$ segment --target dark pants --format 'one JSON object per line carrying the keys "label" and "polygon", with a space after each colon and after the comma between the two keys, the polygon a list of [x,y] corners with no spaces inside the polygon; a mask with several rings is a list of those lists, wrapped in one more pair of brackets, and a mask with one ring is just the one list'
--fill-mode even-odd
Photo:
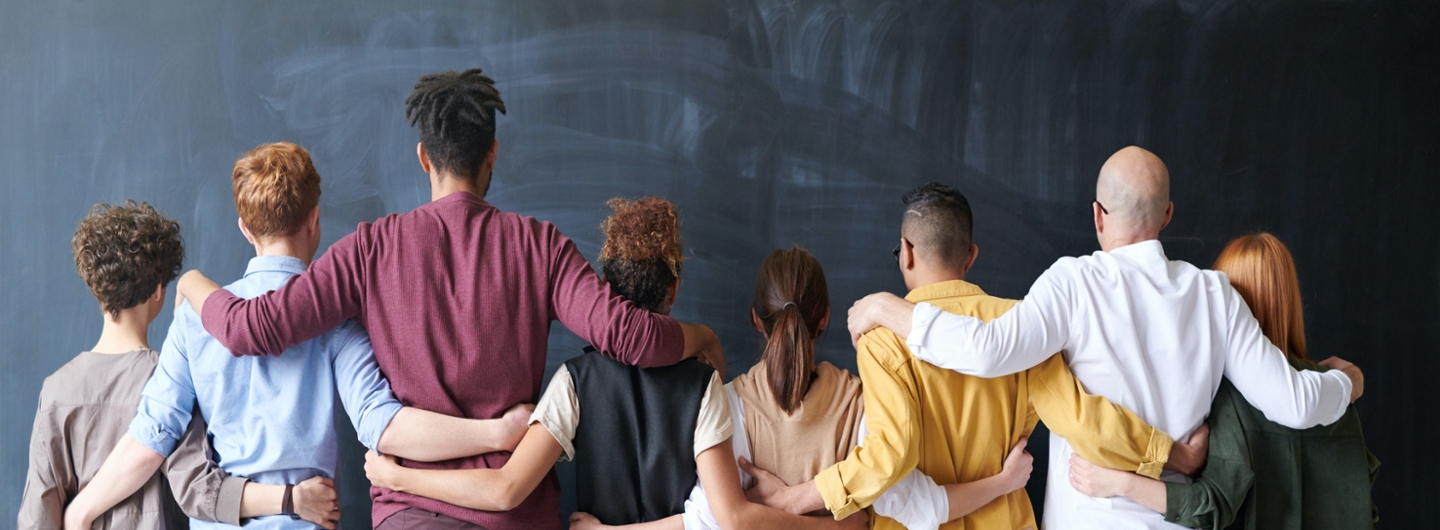
{"label": "dark pants", "polygon": [[394,514],[376,526],[374,530],[487,530],[481,526],[418,508],[411,507]]}

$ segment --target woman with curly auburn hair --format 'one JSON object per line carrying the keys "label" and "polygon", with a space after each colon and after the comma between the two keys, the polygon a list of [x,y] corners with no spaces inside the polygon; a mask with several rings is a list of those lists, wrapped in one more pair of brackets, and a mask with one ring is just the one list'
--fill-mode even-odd
{"label": "woman with curly auburn hair", "polygon": [[[643,368],[622,364],[588,349],[558,369],[537,406],[528,432],[503,468],[454,471],[400,468],[392,458],[367,453],[366,471],[373,484],[477,510],[510,510],[531,493],[557,460],[575,460],[578,512],[571,517],[572,528],[645,523],[666,528],[684,528],[682,516],[698,475],[722,528],[780,527],[803,528],[864,527],[864,516],[837,522],[830,517],[801,517],[746,501],[731,446],[732,420],[729,400],[717,369],[692,358],[670,367]],[[603,277],[618,292],[643,309],[668,314],[678,292],[683,257],[675,208],[662,198],[635,200],[612,199],[613,215],[602,225],[606,238],[600,260]]]}
{"label": "woman with curly auburn hair", "polygon": [[[1380,462],[1366,448],[1360,421],[1353,403],[1336,423],[1302,430],[1287,428],[1268,420],[1263,413],[1248,403],[1228,380],[1223,380],[1216,395],[1208,418],[1210,447],[1206,466],[1193,484],[1167,483],[1094,465],[1077,456],[1072,459],[1072,482],[1079,491],[1095,497],[1125,496],[1163,514],[1167,522],[1204,529],[1241,528],[1369,529],[1377,519],[1370,492]],[[1301,298],[1294,260],[1285,245],[1270,233],[1259,233],[1234,239],[1219,255],[1212,269],[1224,272],[1256,318],[1265,337],[1286,354],[1295,369],[1325,371],[1321,365],[1308,361]]]}

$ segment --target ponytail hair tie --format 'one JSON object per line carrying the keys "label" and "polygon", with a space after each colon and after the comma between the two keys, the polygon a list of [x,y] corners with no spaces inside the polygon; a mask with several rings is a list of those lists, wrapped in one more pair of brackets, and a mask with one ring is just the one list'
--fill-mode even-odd
{"label": "ponytail hair tie", "polygon": [[792,306],[796,307],[798,310],[798,306],[795,302],[791,301],[787,301],[781,308],[782,312],[785,308]]}

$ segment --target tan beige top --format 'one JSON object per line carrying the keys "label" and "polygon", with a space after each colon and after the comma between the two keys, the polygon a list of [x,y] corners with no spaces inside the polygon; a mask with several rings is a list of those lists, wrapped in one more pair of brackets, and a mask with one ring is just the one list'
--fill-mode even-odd
{"label": "tan beige top", "polygon": [[767,381],[764,363],[758,363],[748,372],[736,378],[731,385],[743,403],[745,427],[754,463],[759,467],[770,471],[792,486],[812,479],[821,471],[844,459],[857,444],[864,411],[861,379],[826,362],[822,362],[815,368],[815,376],[801,405],[791,414],[786,414],[775,399]]}
{"label": "tan beige top", "polygon": [[[572,460],[575,452],[573,442],[580,420],[580,405],[572,377],[566,365],[562,364],[557,370],[532,414],[530,423],[540,423],[557,440],[563,450],[558,460],[562,462]],[[693,451],[695,456],[708,449],[730,439],[732,433],[731,416],[719,372],[713,374],[702,400],[694,433]]]}
{"label": "tan beige top", "polygon": [[[92,479],[127,429],[136,413],[141,394],[158,361],[158,351],[138,350],[122,354],[82,353],[44,381],[31,437],[27,478],[18,517],[18,529],[58,529],[64,506]],[[245,479],[228,476],[210,460],[210,450],[201,416],[196,413],[188,432],[162,467],[137,493],[122,501],[94,522],[94,529],[171,529],[188,527],[187,513],[203,520],[239,524],[239,506]],[[176,503],[177,498],[184,508],[184,513]]]}

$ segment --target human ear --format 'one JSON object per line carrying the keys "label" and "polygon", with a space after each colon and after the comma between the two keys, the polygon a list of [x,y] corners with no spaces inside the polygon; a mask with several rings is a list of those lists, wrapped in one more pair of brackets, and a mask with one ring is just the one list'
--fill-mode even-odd
{"label": "human ear", "polygon": [[752,324],[756,330],[760,332],[764,335],[765,331],[763,323],[753,308],[749,311],[752,318]]}
{"label": "human ear", "polygon": [[1164,220],[1160,228],[1163,230],[1170,222],[1172,218],[1173,214],[1173,202],[1167,203],[1167,207],[1165,215]]}
{"label": "human ear", "polygon": [[422,143],[417,142],[417,157],[424,172],[428,174],[432,172],[432,166],[428,154],[424,148]]}
{"label": "human ear", "polygon": [[961,273],[967,273],[973,266],[978,256],[979,250],[977,245],[971,244],[969,248],[968,257],[967,261]]}
{"label": "human ear", "polygon": [[250,244],[254,245],[258,244],[255,237],[244,223],[243,219],[237,218],[237,224],[242,234],[245,238]]}

